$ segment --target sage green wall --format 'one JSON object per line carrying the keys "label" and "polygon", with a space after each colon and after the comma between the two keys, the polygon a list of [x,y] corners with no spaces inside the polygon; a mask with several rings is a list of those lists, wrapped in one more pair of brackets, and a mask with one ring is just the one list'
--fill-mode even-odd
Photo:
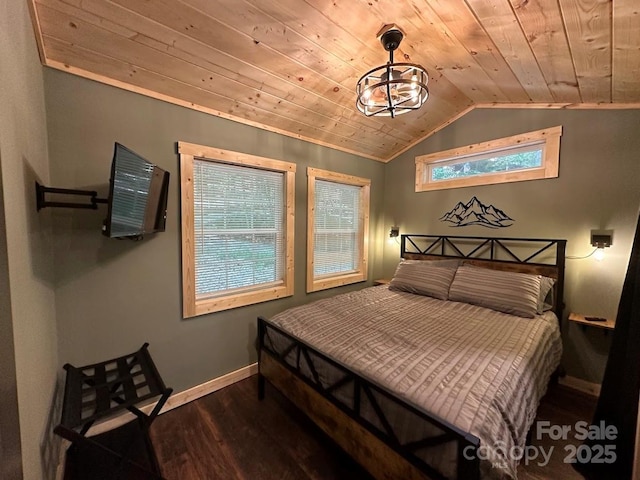
{"label": "sage green wall", "polygon": [[[383,164],[189,110],[52,70],[45,70],[45,82],[52,184],[59,187],[95,189],[106,196],[113,141],[120,141],[172,173],[167,232],[136,242],[105,239],[99,232],[105,213],[103,207],[98,212],[60,209],[52,212],[55,237],[56,301],[60,362],[88,363],[137,349],[143,341],[151,342],[151,350],[167,383],[179,391],[254,362],[255,316],[273,314],[291,306],[344,291],[361,288],[362,284],[305,295],[306,167],[311,166],[372,178],[370,259],[371,277],[391,276],[398,260],[398,246],[385,240],[389,226],[397,223],[403,232],[472,235],[538,236],[568,238],[568,255],[583,255],[590,252],[590,229],[614,229],[614,243],[601,263],[591,259],[567,261],[566,312],[572,311],[614,317],[625,271],[640,203],[638,152],[640,140],[636,133],[640,122],[639,111],[533,110],[475,110],[391,162]],[[179,202],[179,173],[175,142],[181,140],[296,162],[296,296],[187,320],[181,318]],[[414,193],[414,156],[561,124],[563,126],[559,179],[420,193]],[[601,381],[610,339],[598,330],[584,330],[563,320],[565,349],[564,364],[569,374],[593,382]],[[480,227],[452,228],[437,220],[459,201],[468,201],[473,195],[502,209],[516,220],[513,226],[498,232]]]}
{"label": "sage green wall", "polygon": [[51,234],[48,214],[38,215],[35,206],[34,183],[36,179],[48,182],[49,172],[43,79],[42,72],[26,1],[0,1],[0,155],[2,188],[0,206],[4,211],[0,233],[3,237],[0,241],[0,323],[0,426],[1,436],[0,477],[10,479],[42,480],[51,477],[57,458],[48,421],[58,376],[57,346]]}
{"label": "sage green wall", "polygon": [[[377,240],[382,234],[381,214],[384,189],[384,164],[250,127],[59,72],[47,69],[45,75],[52,185],[60,187],[94,189],[106,197],[114,141],[120,142],[171,173],[166,232],[137,241],[107,239],[99,232],[107,210],[91,211],[56,209],[53,213],[55,244],[56,296],[60,363],[85,364],[133,351],[146,341],[167,384],[179,391],[255,362],[256,316],[270,316],[291,306],[345,291],[362,288],[361,284],[305,295],[306,257],[306,167],[311,166],[371,178],[371,206],[370,279],[381,273],[382,247]],[[181,314],[181,282],[179,164],[176,141],[185,141],[274,158],[296,163],[295,292],[294,297],[183,320]]]}
{"label": "sage green wall", "polygon": [[[565,318],[570,311],[601,316],[615,316],[629,256],[640,204],[640,110],[597,110],[479,109],[471,112],[386,165],[385,184],[385,225],[398,225],[403,233],[563,238],[568,239],[567,254],[574,256],[586,255],[592,251],[589,241],[591,229],[614,229],[613,247],[606,249],[605,257],[600,263],[594,259],[566,260]],[[559,178],[544,180],[416,193],[414,189],[416,156],[549,127],[563,125]],[[563,363],[569,375],[599,383],[603,376],[610,338],[597,329],[583,329],[563,319],[564,354]],[[481,227],[452,227],[438,220],[442,215],[454,207],[458,201],[467,202],[474,194],[486,205],[493,204],[515,220],[513,226],[498,230]],[[384,275],[391,276],[397,263],[399,246],[386,242],[384,250]]]}

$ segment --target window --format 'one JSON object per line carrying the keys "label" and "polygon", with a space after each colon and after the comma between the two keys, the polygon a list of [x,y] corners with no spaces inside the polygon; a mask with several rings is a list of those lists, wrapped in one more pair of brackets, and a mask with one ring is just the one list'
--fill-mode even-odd
{"label": "window", "polygon": [[261,302],[292,295],[293,291],[294,195],[295,164],[234,152],[179,142],[181,171],[182,245],[183,281],[183,314],[184,318]]}
{"label": "window", "polygon": [[416,192],[433,190],[550,178],[558,177],[560,139],[562,126],[552,128],[467,146],[441,152],[416,157],[416,184],[415,188]]}
{"label": "window", "polygon": [[367,271],[370,180],[362,178],[312,168],[308,168],[307,265],[307,292],[316,291],[367,280]]}

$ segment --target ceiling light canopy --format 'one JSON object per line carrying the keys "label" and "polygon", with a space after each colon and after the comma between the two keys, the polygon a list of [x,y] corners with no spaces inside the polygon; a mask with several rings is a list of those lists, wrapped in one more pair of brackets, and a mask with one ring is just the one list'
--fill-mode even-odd
{"label": "ceiling light canopy", "polygon": [[362,76],[357,83],[357,109],[367,116],[389,116],[393,117],[420,108],[426,101],[429,95],[427,86],[428,78],[426,70],[420,65],[409,63],[393,63],[393,53],[398,47],[404,36],[398,28],[391,28],[382,35],[380,40],[385,50],[389,51],[389,62],[385,65],[374,68]]}

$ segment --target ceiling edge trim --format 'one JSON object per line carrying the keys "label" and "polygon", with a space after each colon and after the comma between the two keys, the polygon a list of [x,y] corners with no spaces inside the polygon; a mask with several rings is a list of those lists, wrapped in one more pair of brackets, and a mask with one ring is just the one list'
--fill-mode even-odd
{"label": "ceiling edge trim", "polygon": [[459,119],[477,107],[477,105],[473,104],[468,106],[457,114],[441,124],[434,129],[397,152],[383,162],[388,163],[415,146],[446,127]]}
{"label": "ceiling edge trim", "polygon": [[636,109],[640,109],[640,102],[632,103],[629,103],[483,103],[475,104],[476,108],[511,109],[519,109],[523,108],[538,109],[591,109],[614,110]]}
{"label": "ceiling edge trim", "polygon": [[524,108],[535,109],[563,109],[584,110],[588,109],[617,110],[640,109],[640,102],[635,103],[582,103],[578,104],[572,103],[479,103],[470,106],[429,133],[412,143],[383,162],[387,163],[401,155],[411,148],[457,120],[471,111],[471,110],[484,108],[487,109],[520,109]]}
{"label": "ceiling edge trim", "polygon": [[46,65],[46,58],[44,50],[44,42],[42,36],[42,31],[36,9],[35,4],[35,0],[29,0],[27,3],[35,38],[38,52],[40,60],[43,65]]}
{"label": "ceiling edge trim", "polygon": [[215,116],[246,125],[306,142],[350,154],[363,158],[380,162],[386,162],[383,158],[377,157],[301,135],[292,133],[284,130],[254,121],[248,120],[207,107],[190,102],[121,81],[113,79],[76,67],[71,66],[48,58],[44,63],[44,65],[58,70],[111,86],[142,95],[197,111]]}

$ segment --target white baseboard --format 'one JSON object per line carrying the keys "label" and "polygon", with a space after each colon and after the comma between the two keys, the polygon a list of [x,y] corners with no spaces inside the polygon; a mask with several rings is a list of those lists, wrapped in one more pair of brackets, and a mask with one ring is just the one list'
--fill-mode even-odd
{"label": "white baseboard", "polygon": [[575,377],[569,376],[559,377],[559,384],[566,386],[587,394],[598,397],[600,395],[601,385],[596,383],[589,382]]}
{"label": "white baseboard", "polygon": [[[214,392],[232,384],[250,377],[258,372],[258,364],[254,363],[247,366],[196,386],[181,392],[172,394],[167,401],[160,412],[162,414],[175,408],[179,407],[199,398]],[[95,425],[89,430],[88,435],[92,436],[100,434],[118,427],[136,418],[131,412],[125,412]],[[154,402],[139,409],[147,414],[150,413],[157,402]]]}

